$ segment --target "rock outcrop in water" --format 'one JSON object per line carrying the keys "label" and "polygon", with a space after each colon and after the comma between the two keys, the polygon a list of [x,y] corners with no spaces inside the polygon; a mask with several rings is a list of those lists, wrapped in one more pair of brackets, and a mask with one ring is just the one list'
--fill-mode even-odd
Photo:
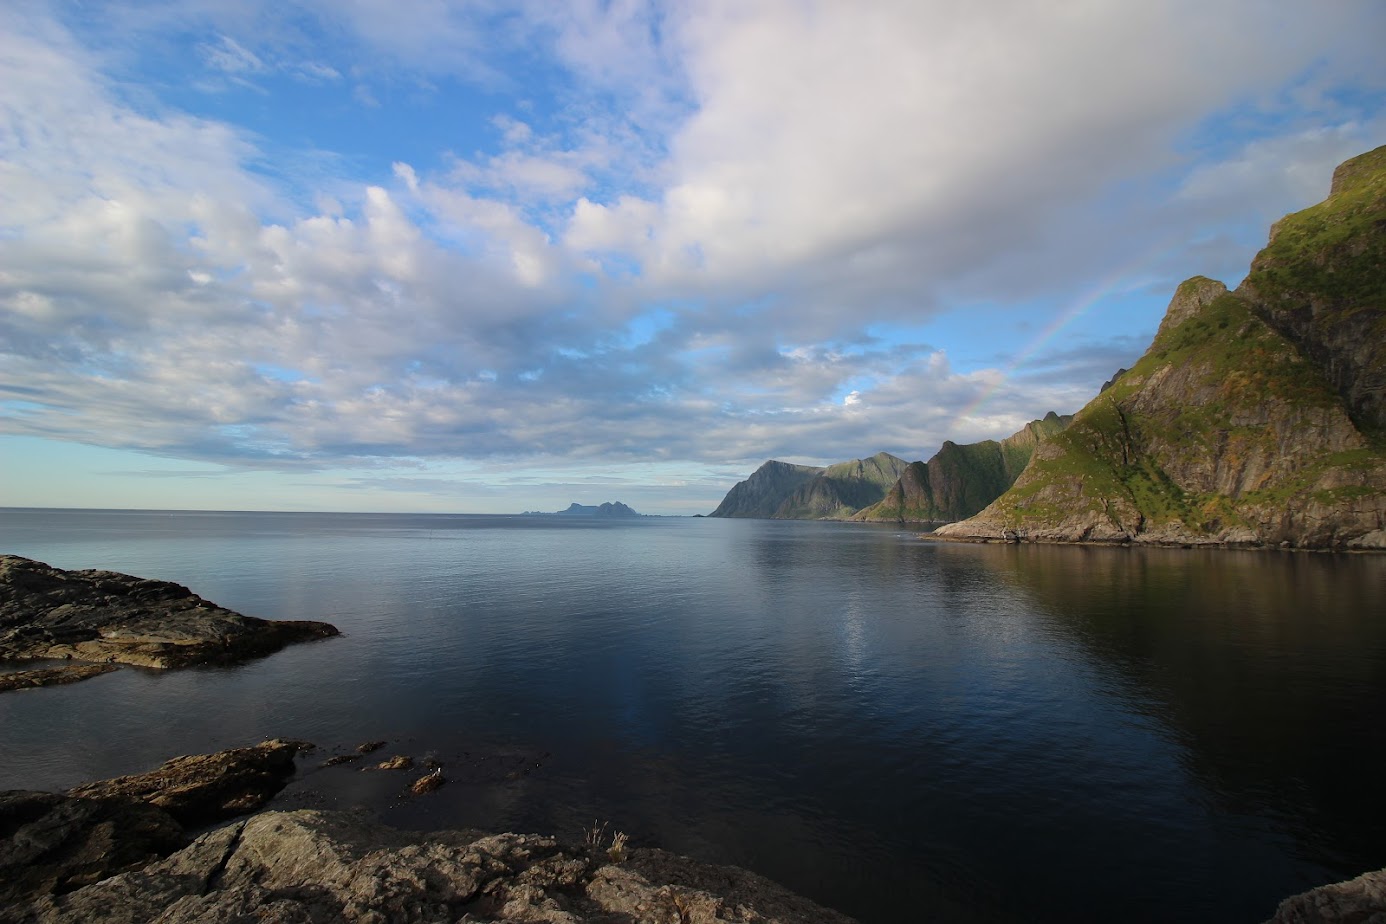
{"label": "rock outcrop in water", "polygon": [[974,518],[941,528],[936,536],[962,539],[1208,545],[1275,545],[1304,548],[1386,548],[1386,146],[1339,166],[1327,201],[1281,220],[1235,293],[1213,280],[1195,276],[1178,287],[1153,343],[1142,358],[1081,411],[1065,431],[1042,444],[1014,486]]}
{"label": "rock outcrop in water", "polygon": [[85,922],[187,924],[216,921],[355,922],[509,921],[610,924],[732,924],[852,924],[849,918],[819,906],[743,869],[703,863],[657,850],[610,844],[565,845],[551,837],[471,831],[402,832],[352,813],[315,811],[265,812],[206,833],[188,843],[181,822],[210,817],[242,804],[225,798],[248,782],[267,783],[271,793],[283,784],[279,771],[302,743],[274,741],[258,747],[172,760],[153,773],[95,784],[65,793],[0,793],[0,923],[49,924]]}
{"label": "rock outcrop in water", "polygon": [[[0,660],[66,659],[101,663],[115,662],[162,669],[208,664],[233,664],[272,653],[292,643],[337,635],[339,630],[327,623],[308,621],[271,621],[245,616],[210,603],[181,585],[101,570],[67,571],[14,555],[0,555]],[[56,673],[47,682],[71,680],[75,675]],[[14,687],[34,685],[30,675]]]}

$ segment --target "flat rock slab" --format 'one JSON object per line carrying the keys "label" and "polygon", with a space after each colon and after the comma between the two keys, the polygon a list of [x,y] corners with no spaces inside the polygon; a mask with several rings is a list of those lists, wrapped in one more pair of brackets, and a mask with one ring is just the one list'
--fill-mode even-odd
{"label": "flat rock slab", "polygon": [[74,664],[50,668],[34,669],[0,673],[0,692],[72,683],[117,670],[117,666],[113,664]]}
{"label": "flat rock slab", "polygon": [[207,601],[181,585],[102,570],[67,571],[18,556],[0,554],[0,660],[65,659],[100,663],[116,662],[161,669],[214,664],[232,664],[273,653],[291,643],[339,635],[338,629],[328,623],[309,621],[272,621],[245,616]]}

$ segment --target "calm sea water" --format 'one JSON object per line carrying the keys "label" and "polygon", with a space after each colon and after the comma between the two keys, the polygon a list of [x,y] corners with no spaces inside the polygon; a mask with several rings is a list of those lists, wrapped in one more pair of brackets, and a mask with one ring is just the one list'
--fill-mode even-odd
{"label": "calm sea water", "polygon": [[[53,788],[150,767],[173,755],[241,745],[269,736],[303,737],[320,745],[280,804],[366,806],[397,825],[546,831],[575,838],[596,819],[628,832],[634,842],[749,867],[868,922],[920,920],[1260,921],[1289,893],[1386,865],[1386,557],[928,544],[896,529],[843,524],[650,518],[612,522],[519,517],[71,511],[0,510],[0,548],[68,568],[100,567],[176,581],[218,603],[258,617],[329,619],[346,633],[241,667],[168,673],[127,669],[79,684],[0,696],[0,788]],[[400,776],[319,766],[323,757],[376,737],[391,742],[382,753],[435,754],[454,781],[426,799],[402,799]]]}

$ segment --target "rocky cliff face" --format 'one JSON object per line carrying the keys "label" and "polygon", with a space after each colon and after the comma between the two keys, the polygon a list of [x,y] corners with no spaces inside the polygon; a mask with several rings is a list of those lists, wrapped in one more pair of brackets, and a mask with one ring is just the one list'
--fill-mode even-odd
{"label": "rocky cliff face", "polygon": [[862,508],[879,502],[908,465],[904,460],[883,452],[868,458],[839,463],[830,466],[792,492],[778,507],[772,516],[784,519],[842,519],[850,517]]}
{"label": "rocky cliff face", "polygon": [[1237,292],[1199,276],[1179,286],[1152,345],[1140,361],[1076,415],[1071,427],[1041,445],[1015,485],[976,517],[940,529],[938,535],[955,538],[1198,544],[1286,545],[1309,548],[1386,548],[1386,201],[1386,147],[1340,166],[1327,201],[1280,221]]}
{"label": "rocky cliff face", "polygon": [[793,519],[845,519],[864,507],[880,501],[908,464],[904,460],[883,452],[868,458],[839,463],[823,468],[794,465],[773,460],[766,462],[746,480],[734,486],[710,517],[730,517]]}
{"label": "rocky cliff face", "polygon": [[711,513],[710,517],[767,518],[775,516],[776,511],[795,490],[821,473],[823,468],[798,465],[771,460],[763,464],[747,479],[734,485],[716,509]]}
{"label": "rocky cliff face", "polygon": [[1061,431],[1073,417],[1051,413],[1042,419],[1030,422],[1018,432],[999,442],[992,440],[962,445],[947,441],[929,462],[912,462],[888,490],[883,500],[858,512],[852,519],[861,521],[930,524],[953,522],[976,514],[1011,486],[1024,468],[1041,440]]}

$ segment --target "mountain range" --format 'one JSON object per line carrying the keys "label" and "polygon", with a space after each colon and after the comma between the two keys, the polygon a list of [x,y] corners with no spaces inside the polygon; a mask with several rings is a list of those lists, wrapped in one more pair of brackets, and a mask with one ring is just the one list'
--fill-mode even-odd
{"label": "mountain range", "polygon": [[850,519],[864,521],[934,524],[952,522],[975,514],[1013,485],[1041,439],[1060,431],[1072,419],[1052,413],[999,442],[993,440],[961,445],[948,441],[929,462],[909,462],[887,453],[819,468],[769,460],[746,480],[734,486],[711,516],[789,519]]}
{"label": "mountain range", "polygon": [[1066,429],[1043,442],[1015,484],[975,517],[941,528],[938,535],[953,538],[1165,544],[1274,545],[1305,548],[1386,548],[1386,151],[1386,145],[1344,163],[1335,171],[1327,200],[1276,222],[1244,281],[1233,292],[1215,280],[1195,276],[1179,286],[1150,347],[1139,361],[1082,409]]}
{"label": "mountain range", "polygon": [[1237,289],[1198,275],[1179,285],[1148,351],[1129,369],[1120,370],[1082,410],[1068,418],[1052,413],[1005,439],[962,445],[947,441],[929,461],[908,463],[887,453],[822,468],[770,461],[730,491],[711,516],[844,519],[943,525],[935,535],[950,539],[1386,549],[1386,149],[1385,145],[1338,166],[1326,201],[1280,220]]}

